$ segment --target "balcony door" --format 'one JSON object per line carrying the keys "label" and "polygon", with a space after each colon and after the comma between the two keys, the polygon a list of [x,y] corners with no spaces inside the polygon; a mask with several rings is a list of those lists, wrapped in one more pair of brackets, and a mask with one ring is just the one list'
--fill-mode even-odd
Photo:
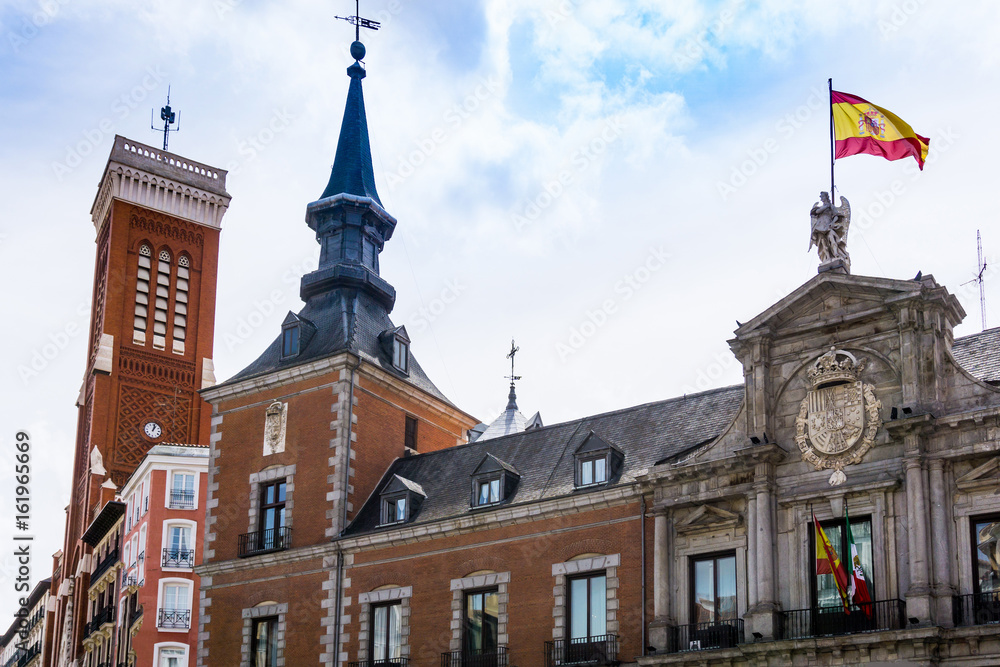
{"label": "balcony door", "polygon": [[729,553],[702,558],[692,561],[692,623],[703,624],[713,624],[738,619],[737,598],[736,563],[735,553]]}
{"label": "balcony door", "polygon": [[[857,519],[851,518],[851,530],[863,568],[870,592],[874,600],[872,541],[872,525],[870,519]],[[815,606],[821,608],[844,608],[833,574],[816,575],[815,559],[811,559],[810,566],[812,572],[813,590]],[[842,519],[820,523],[835,552],[836,552],[850,577],[851,562],[846,534],[846,525]],[[815,555],[815,530],[811,530],[813,544],[810,553]]]}
{"label": "balcony door", "polygon": [[472,592],[465,594],[465,607],[463,653],[469,657],[486,654],[495,654],[498,648],[499,610],[499,597],[497,589]]}
{"label": "balcony door", "polygon": [[285,479],[271,483],[263,484],[261,491],[260,527],[259,545],[262,550],[279,548],[283,547],[285,520],[286,484]]}
{"label": "balcony door", "polygon": [[602,572],[584,577],[570,579],[568,583],[569,595],[569,637],[571,641],[604,638],[607,633],[607,587],[606,574]]}
{"label": "balcony door", "polygon": [[401,656],[402,641],[401,630],[401,606],[399,602],[391,604],[375,606],[372,609],[372,631],[370,643],[371,662],[376,663],[398,660]]}

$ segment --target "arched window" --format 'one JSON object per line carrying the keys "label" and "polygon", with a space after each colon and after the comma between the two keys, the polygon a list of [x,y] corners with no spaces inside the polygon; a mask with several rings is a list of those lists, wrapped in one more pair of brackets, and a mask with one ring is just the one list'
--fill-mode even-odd
{"label": "arched window", "polygon": [[151,275],[151,248],[144,243],[139,250],[136,293],[135,300],[135,309],[133,343],[140,345],[145,345],[148,316],[149,298]]}
{"label": "arched window", "polygon": [[187,255],[181,255],[178,261],[177,278],[176,282],[173,339],[172,349],[174,353],[183,354],[185,345],[187,325],[190,259]]}
{"label": "arched window", "polygon": [[166,250],[161,250],[158,257],[158,264],[153,329],[153,348],[158,349],[165,349],[166,345],[167,319],[170,277],[171,269],[170,264],[171,258],[170,253]]}

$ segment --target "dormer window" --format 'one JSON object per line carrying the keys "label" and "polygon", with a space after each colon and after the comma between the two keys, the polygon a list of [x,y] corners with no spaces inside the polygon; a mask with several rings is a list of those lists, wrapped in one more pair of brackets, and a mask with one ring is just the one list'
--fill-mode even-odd
{"label": "dormer window", "polygon": [[417,513],[422,502],[426,495],[420,485],[398,475],[394,475],[381,492],[381,504],[380,525],[384,526],[405,523],[411,520]]}
{"label": "dormer window", "polygon": [[513,496],[520,478],[519,473],[510,465],[498,459],[491,454],[487,454],[473,473],[471,503],[472,508],[486,507],[499,504],[508,500]]}
{"label": "dormer window", "polygon": [[579,488],[603,485],[608,483],[620,472],[624,459],[624,454],[620,449],[610,444],[591,431],[577,449],[575,453],[575,486]]}
{"label": "dormer window", "polygon": [[379,334],[379,340],[385,355],[385,356],[394,369],[402,373],[408,373],[409,363],[409,348],[410,340],[406,331],[405,327],[401,326],[392,329],[388,329]]}
{"label": "dormer window", "polygon": [[298,356],[308,343],[316,327],[309,321],[289,311],[282,324],[281,349],[281,359],[289,359]]}

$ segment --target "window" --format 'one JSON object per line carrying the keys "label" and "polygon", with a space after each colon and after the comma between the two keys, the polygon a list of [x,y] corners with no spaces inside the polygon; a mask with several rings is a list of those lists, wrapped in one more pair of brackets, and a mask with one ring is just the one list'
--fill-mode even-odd
{"label": "window", "polygon": [[692,560],[691,585],[691,623],[717,623],[721,621],[735,620],[738,616],[736,586],[736,560],[734,553],[719,555]]}
{"label": "window", "polygon": [[193,473],[181,473],[175,472],[172,476],[172,484],[170,492],[169,509],[194,509],[195,505],[195,492],[194,487],[195,481],[195,477]]}
{"label": "window", "polygon": [[406,496],[396,496],[398,497],[385,498],[383,502],[383,507],[382,524],[401,523],[407,520]]}
{"label": "window", "polygon": [[191,538],[191,527],[187,525],[169,525],[167,532],[167,541],[162,560],[162,567],[189,568],[194,566],[194,555]]}
{"label": "window", "polygon": [[156,292],[153,328],[153,348],[158,349],[165,349],[166,343],[168,302],[171,267],[170,263],[171,259],[170,253],[166,250],[161,250],[158,257],[158,267],[156,281]]}
{"label": "window", "polygon": [[405,427],[404,446],[417,452],[417,436],[418,420],[414,417],[407,415],[405,418]]}
{"label": "window", "polygon": [[133,342],[138,345],[145,345],[147,328],[151,272],[151,248],[144,244],[139,250],[135,304]]}
{"label": "window", "polygon": [[[862,563],[862,567],[870,588],[873,574],[872,528],[870,519],[857,519],[851,518],[851,530]],[[816,607],[830,607],[842,609],[843,603],[840,597],[833,574],[812,575],[812,587]],[[846,525],[842,519],[820,523],[833,548],[837,553],[845,567],[849,567],[850,560],[846,535]],[[815,553],[816,530],[812,528],[811,533],[813,553]],[[810,569],[815,574],[815,565]]]}
{"label": "window", "polygon": [[158,627],[165,629],[189,629],[191,621],[191,612],[189,604],[190,582],[177,583],[169,582],[162,582],[161,604],[158,617]]}
{"label": "window", "polygon": [[[1000,593],[1000,517],[974,519],[972,523],[973,530],[972,541],[974,557],[973,572],[975,579],[975,593],[979,595]],[[855,530],[852,522],[852,533]],[[855,539],[858,539],[855,531]]]}
{"label": "window", "polygon": [[286,483],[284,479],[264,484],[261,489],[260,532],[259,542],[261,550],[283,548],[284,544],[285,511],[286,493]]}
{"label": "window", "polygon": [[501,480],[500,475],[492,478],[485,478],[476,481],[475,506],[486,506],[500,502],[501,498],[500,492],[501,486]]}
{"label": "window", "polygon": [[607,635],[607,578],[605,572],[582,577],[570,579],[568,583],[569,639],[593,639]]}
{"label": "window", "polygon": [[298,355],[299,351],[299,328],[296,326],[283,329],[282,350],[282,357],[289,357]]}
{"label": "window", "polygon": [[180,648],[161,648],[159,652],[159,660],[156,667],[186,667],[187,663],[185,650]]}
{"label": "window", "polygon": [[187,324],[187,311],[190,271],[190,258],[186,255],[181,255],[178,260],[177,276],[176,281],[174,303],[174,320],[172,349],[174,353],[183,354],[185,349],[185,344]]}
{"label": "window", "polygon": [[150,484],[150,480],[148,476],[143,483],[142,497],[142,501],[143,505],[142,514],[144,514],[148,511],[149,503]]}
{"label": "window", "polygon": [[401,657],[402,642],[401,623],[401,604],[397,602],[372,607],[371,616],[371,634],[369,652],[372,662],[377,662],[393,660]]}
{"label": "window", "polygon": [[466,655],[473,655],[490,652],[495,652],[498,647],[499,607],[499,601],[498,590],[492,590],[471,592],[465,594],[465,605],[463,650]]}
{"label": "window", "polygon": [[581,460],[579,473],[580,481],[580,486],[584,486],[594,484],[601,484],[607,481],[607,456],[600,456],[600,457]]}
{"label": "window", "polygon": [[393,366],[401,371],[406,372],[408,368],[408,342],[404,342],[400,337],[395,337],[393,345]]}
{"label": "window", "polygon": [[254,619],[252,630],[251,659],[251,667],[277,667],[278,634],[277,630],[278,622],[277,616]]}

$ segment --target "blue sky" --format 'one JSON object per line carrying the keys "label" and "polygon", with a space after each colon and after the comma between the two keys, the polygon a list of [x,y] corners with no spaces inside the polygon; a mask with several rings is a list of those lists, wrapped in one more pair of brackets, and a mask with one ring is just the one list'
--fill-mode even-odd
{"label": "blue sky", "polygon": [[[368,0],[362,13],[383,21],[383,31],[367,34],[365,93],[380,196],[399,224],[381,259],[382,273],[398,290],[394,321],[408,326],[419,361],[452,401],[487,422],[506,405],[506,350],[513,335],[521,346],[519,405],[550,423],[740,381],[740,370],[725,345],[738,319],[745,322],[815,274],[817,259],[808,253],[808,211],[830,179],[825,81],[894,111],[932,140],[927,169],[862,155],[837,162],[838,188],[857,213],[849,243],[855,273],[900,278],[930,273],[957,294],[969,314],[958,335],[979,331],[978,291],[965,283],[974,274],[976,229],[981,227],[988,257],[1000,254],[993,197],[1000,133],[982,114],[998,106],[1000,8],[995,3],[928,0],[809,3],[787,1],[519,0]],[[298,309],[298,276],[316,266],[316,245],[302,218],[327,181],[343,110],[353,28],[332,17],[351,12],[353,2],[128,2],[124,0],[0,0],[0,272],[5,320],[0,451],[0,488],[11,489],[11,440],[16,428],[30,429],[35,442],[36,579],[61,543],[76,418],[74,403],[82,379],[94,242],[89,210],[115,133],[156,146],[147,118],[171,86],[183,129],[170,140],[172,151],[228,170],[232,207],[223,221],[215,352],[218,376],[229,377],[255,358],[276,334],[285,312]],[[1000,280],[988,270],[989,322],[1000,326]],[[12,560],[0,555],[0,591],[9,590]],[[35,354],[51,343],[59,350],[27,376]],[[10,521],[0,521],[0,545],[10,543]],[[0,519],[12,514],[10,494],[2,494]],[[0,592],[0,620],[14,608]]]}

